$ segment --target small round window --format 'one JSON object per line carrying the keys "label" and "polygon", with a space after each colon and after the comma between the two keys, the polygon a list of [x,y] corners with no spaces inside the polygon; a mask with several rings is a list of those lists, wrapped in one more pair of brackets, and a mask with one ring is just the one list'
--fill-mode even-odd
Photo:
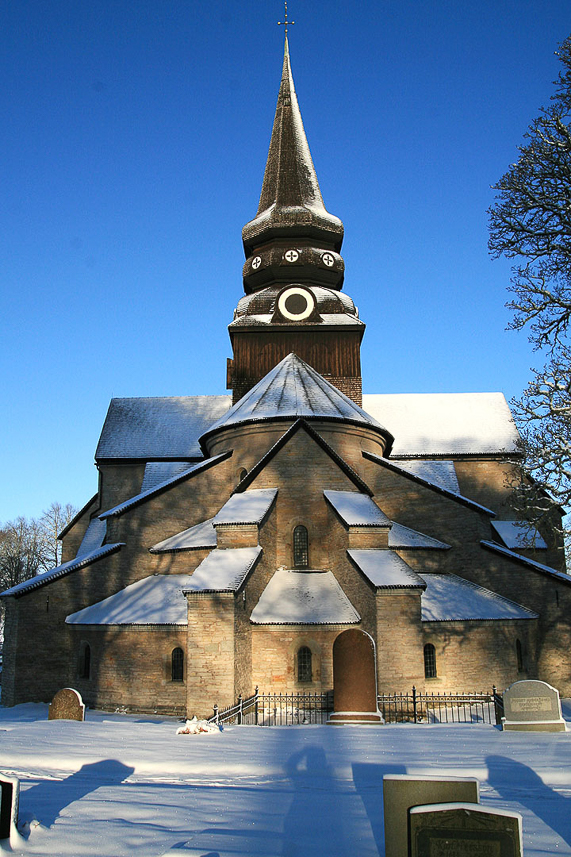
{"label": "small round window", "polygon": [[279,311],[286,319],[294,321],[302,321],[309,317],[313,312],[315,305],[315,301],[313,295],[308,290],[298,287],[290,287],[283,291],[279,297],[278,302],[278,307]]}

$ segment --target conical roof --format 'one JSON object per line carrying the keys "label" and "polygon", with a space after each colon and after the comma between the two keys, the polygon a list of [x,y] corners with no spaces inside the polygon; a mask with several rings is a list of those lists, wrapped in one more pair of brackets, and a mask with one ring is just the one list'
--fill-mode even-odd
{"label": "conical roof", "polygon": [[258,210],[256,217],[244,226],[242,234],[247,257],[252,251],[253,243],[277,235],[289,234],[297,228],[296,234],[317,235],[325,234],[336,249],[340,248],[343,236],[343,225],[340,219],[330,213],[325,209],[298,105],[290,64],[288,43],[286,37],[281,81],[268,156]]}
{"label": "conical roof", "polygon": [[228,412],[210,427],[200,439],[201,447],[205,448],[209,439],[221,430],[240,424],[278,420],[289,420],[301,418],[320,421],[329,420],[366,425],[384,436],[391,446],[393,436],[353,401],[343,394],[303,360],[293,352],[288,355],[235,404]]}

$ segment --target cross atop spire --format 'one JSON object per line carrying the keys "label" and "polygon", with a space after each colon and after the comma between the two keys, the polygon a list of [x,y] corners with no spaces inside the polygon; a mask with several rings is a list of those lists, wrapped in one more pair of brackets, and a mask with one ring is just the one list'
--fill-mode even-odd
{"label": "cross atop spire", "polygon": [[288,11],[287,0],[284,0],[285,11],[284,15],[285,21],[278,21],[278,25],[285,25],[285,38],[287,41],[288,30],[288,26],[295,24],[295,21],[288,21]]}

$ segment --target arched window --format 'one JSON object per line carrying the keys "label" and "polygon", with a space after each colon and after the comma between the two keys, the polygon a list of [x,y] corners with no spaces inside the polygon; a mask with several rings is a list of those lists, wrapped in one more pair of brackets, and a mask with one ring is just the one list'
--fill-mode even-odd
{"label": "arched window", "polygon": [[91,664],[91,652],[89,644],[85,643],[82,647],[80,661],[80,666],[79,673],[81,678],[88,679],[90,678]]}
{"label": "arched window", "polygon": [[436,654],[434,645],[429,643],[424,646],[424,669],[426,678],[433,678],[437,677]]}
{"label": "arched window", "polygon": [[248,472],[245,468],[241,468],[239,471],[238,475],[238,479],[240,482],[246,477]]}
{"label": "arched window", "polygon": [[524,668],[523,663],[523,648],[520,640],[518,638],[516,641],[516,648],[517,668],[518,672],[522,672]]}
{"label": "arched window", "polygon": [[171,660],[171,680],[174,682],[183,682],[184,666],[184,654],[182,648],[177,647],[172,651]]}
{"label": "arched window", "polygon": [[295,568],[309,568],[308,543],[308,532],[306,527],[302,525],[299,525],[295,527],[293,534],[293,564]]}
{"label": "arched window", "polygon": [[297,678],[298,682],[312,682],[312,653],[309,647],[305,646],[301,646],[297,653]]}

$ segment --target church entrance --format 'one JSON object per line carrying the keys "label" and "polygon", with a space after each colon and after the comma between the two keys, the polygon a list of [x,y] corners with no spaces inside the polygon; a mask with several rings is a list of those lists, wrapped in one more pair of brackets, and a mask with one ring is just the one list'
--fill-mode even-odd
{"label": "church entrance", "polygon": [[333,646],[334,711],[328,722],[332,724],[353,723],[374,724],[383,722],[377,706],[375,645],[370,635],[357,629],[350,629],[340,633],[335,640]]}

